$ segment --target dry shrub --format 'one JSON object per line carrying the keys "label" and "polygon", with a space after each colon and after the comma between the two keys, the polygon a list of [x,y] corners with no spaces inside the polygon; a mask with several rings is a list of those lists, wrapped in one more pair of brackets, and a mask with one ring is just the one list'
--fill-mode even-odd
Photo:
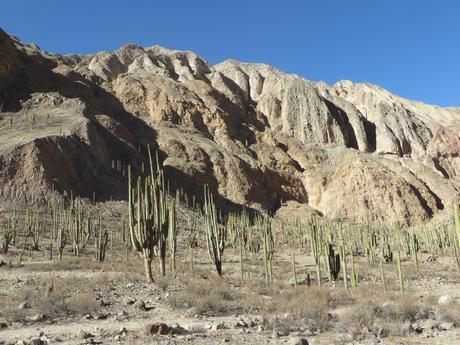
{"label": "dry shrub", "polygon": [[253,279],[245,281],[248,291],[250,291],[258,295],[263,296],[268,296],[270,297],[279,294],[282,289],[282,287],[278,282],[274,282],[270,285],[269,285],[262,279]]}
{"label": "dry shrub", "polygon": [[332,299],[332,305],[337,306],[344,305],[348,305],[353,304],[354,300],[344,287],[336,287],[330,290],[331,301]]}
{"label": "dry shrub", "polygon": [[437,314],[437,318],[442,321],[445,321],[454,323],[457,327],[460,326],[460,304],[454,302],[447,304],[439,306],[438,306],[436,314]]}
{"label": "dry shrub", "polygon": [[[26,316],[31,316],[36,313],[43,313],[46,317],[51,318],[74,316],[89,314],[96,312],[99,306],[92,292],[94,285],[98,282],[102,283],[106,281],[106,277],[101,277],[102,280],[92,279],[91,280],[74,277],[67,277],[57,276],[52,278],[48,277],[30,279],[26,281],[24,286],[18,288],[11,294],[6,294],[0,297],[0,302],[2,306],[0,313],[1,316],[14,321],[26,320]],[[30,309],[18,309],[19,304],[25,302],[30,306]]]}
{"label": "dry shrub", "polygon": [[169,301],[171,305],[177,308],[193,308],[194,313],[202,315],[224,315],[241,309],[237,302],[239,296],[227,282],[222,278],[210,278],[212,279],[200,280],[192,279],[186,283],[186,287],[182,290],[170,296]]}
{"label": "dry shrub", "polygon": [[307,321],[308,325],[312,328],[322,331],[327,330],[330,326],[331,316],[330,318],[329,310],[332,305],[332,299],[329,290],[324,288],[314,287],[307,288],[303,287],[299,287],[286,291],[275,298],[275,303],[280,306],[281,310],[290,314],[296,319],[302,318]]}
{"label": "dry shrub", "polygon": [[[14,322],[24,321],[27,315],[26,311],[23,309],[18,309],[18,306],[21,301],[20,299],[13,296],[3,295],[3,293],[0,297],[0,318],[4,318]],[[19,296],[22,291],[18,291]]]}
{"label": "dry shrub", "polygon": [[35,296],[35,300],[31,303],[40,312],[50,318],[73,316],[80,316],[96,312],[98,308],[98,304],[93,294],[86,292],[73,292],[63,288],[60,284],[52,286],[52,290],[50,292],[50,286],[42,287],[39,292]]}
{"label": "dry shrub", "polygon": [[429,317],[430,313],[431,306],[425,305],[419,300],[412,296],[405,296],[388,303],[382,305],[380,314],[383,319],[391,320],[408,321],[413,321]]}
{"label": "dry shrub", "polygon": [[160,276],[155,278],[155,284],[159,287],[161,291],[166,292],[170,283],[169,278],[165,276]]}
{"label": "dry shrub", "polygon": [[372,330],[374,327],[374,323],[378,315],[379,311],[378,307],[374,305],[370,304],[359,304],[353,306],[346,311],[341,314],[337,328],[341,331],[347,332],[351,336],[353,340],[358,340],[364,331],[368,330]]}
{"label": "dry shrub", "polygon": [[355,340],[359,339],[362,334],[374,328],[374,322],[380,317],[381,311],[380,305],[384,302],[384,297],[376,293],[381,287],[374,284],[362,284],[352,291],[352,296],[348,295],[345,289],[340,289],[341,293],[334,293],[335,303],[340,304],[348,304],[349,308],[339,315],[339,321],[337,328],[341,331],[346,332]]}
{"label": "dry shrub", "polygon": [[66,308],[69,314],[76,315],[81,315],[92,314],[96,312],[98,308],[98,304],[95,299],[93,295],[89,293],[77,293],[69,297],[66,301]]}

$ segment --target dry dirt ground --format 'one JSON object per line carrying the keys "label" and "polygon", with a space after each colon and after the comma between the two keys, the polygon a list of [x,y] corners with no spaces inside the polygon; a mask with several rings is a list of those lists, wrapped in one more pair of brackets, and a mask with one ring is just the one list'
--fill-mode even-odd
{"label": "dry dirt ground", "polygon": [[306,284],[306,272],[315,278],[315,268],[308,249],[296,248],[296,257],[298,285],[292,287],[291,250],[276,252],[274,260],[274,283],[269,288],[264,280],[262,253],[249,253],[243,262],[244,275],[241,279],[238,251],[233,248],[225,249],[224,277],[218,278],[209,262],[205,248],[195,248],[192,269],[187,250],[179,246],[176,273],[168,271],[166,278],[155,274],[156,280],[153,285],[144,281],[142,259],[135,253],[126,251],[116,232],[109,244],[106,262],[97,264],[92,258],[92,245],[88,246],[81,257],[74,257],[66,247],[62,263],[55,259],[49,261],[46,240],[41,245],[39,251],[22,251],[15,247],[0,258],[5,263],[0,268],[0,344],[254,344],[318,344],[460,344],[460,276],[452,257],[431,258],[422,253],[420,271],[416,272],[411,262],[405,259],[403,263],[407,296],[400,298],[394,263],[386,264],[388,294],[384,296],[380,282],[378,265],[371,267],[364,256],[357,261],[359,280],[357,288],[351,290],[351,296],[346,293],[342,281],[330,284],[325,278],[320,289],[312,277],[311,286]]}

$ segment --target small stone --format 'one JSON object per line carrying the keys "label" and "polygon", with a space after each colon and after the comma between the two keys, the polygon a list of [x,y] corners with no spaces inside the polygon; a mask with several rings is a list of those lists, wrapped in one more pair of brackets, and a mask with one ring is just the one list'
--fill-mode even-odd
{"label": "small stone", "polygon": [[42,313],[38,313],[33,316],[29,318],[31,319],[29,320],[34,321],[41,321],[45,319],[45,315]]}
{"label": "small stone", "polygon": [[440,323],[437,327],[439,330],[443,331],[447,330],[451,330],[451,329],[455,328],[455,324],[451,322],[444,322]]}
{"label": "small stone", "polygon": [[303,337],[294,337],[290,339],[289,344],[290,345],[309,345],[307,338]]}
{"label": "small stone", "polygon": [[210,328],[212,331],[221,330],[226,328],[225,324],[223,322],[219,322],[214,324],[213,324],[211,328]]}
{"label": "small stone", "polygon": [[143,300],[139,299],[140,300],[136,300],[136,301],[133,305],[134,308],[141,310],[145,310],[145,302]]}
{"label": "small stone", "polygon": [[127,306],[130,305],[134,304],[136,301],[135,299],[128,297],[123,300],[123,304]]}
{"label": "small stone", "polygon": [[445,295],[441,295],[438,299],[438,305],[445,305],[449,304],[453,302],[453,298],[452,296],[448,294],[443,294]]}
{"label": "small stone", "polygon": [[48,343],[44,341],[39,337],[35,337],[30,339],[29,339],[27,343],[29,345],[45,345]]}
{"label": "small stone", "polygon": [[422,329],[426,330],[430,330],[434,329],[438,326],[439,322],[435,320],[429,319],[424,321],[423,321],[420,326]]}
{"label": "small stone", "polygon": [[422,333],[423,331],[422,327],[417,323],[412,323],[411,325],[410,323],[409,330],[418,334]]}
{"label": "small stone", "polygon": [[103,312],[99,312],[101,313],[97,313],[94,317],[95,320],[104,320],[108,318],[108,314]]}
{"label": "small stone", "polygon": [[0,329],[4,329],[8,327],[8,322],[4,319],[0,319]]}
{"label": "small stone", "polygon": [[244,320],[240,319],[236,321],[234,325],[234,328],[247,328],[248,326],[248,325]]}
{"label": "small stone", "polygon": [[164,323],[153,323],[155,324],[147,325],[145,329],[145,334],[148,335],[168,335],[172,333],[174,331],[171,327]]}
{"label": "small stone", "polygon": [[95,336],[89,332],[82,330],[80,330],[79,333],[79,337],[82,339],[87,339],[92,338]]}
{"label": "small stone", "polygon": [[29,309],[30,307],[30,306],[27,302],[23,302],[19,304],[18,309]]}

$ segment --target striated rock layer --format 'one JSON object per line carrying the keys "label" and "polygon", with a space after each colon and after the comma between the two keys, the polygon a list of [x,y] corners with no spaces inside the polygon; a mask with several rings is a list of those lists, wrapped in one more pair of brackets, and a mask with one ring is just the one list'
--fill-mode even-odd
{"label": "striated rock layer", "polygon": [[131,163],[139,172],[146,161],[146,146],[151,145],[158,150],[172,187],[179,187],[201,195],[203,184],[208,183],[227,205],[241,205],[285,215],[303,217],[316,213],[331,217],[344,217],[357,220],[372,218],[390,221],[418,222],[427,220],[437,213],[450,207],[460,196],[460,108],[442,108],[400,98],[374,85],[343,81],[333,85],[314,83],[263,64],[249,64],[229,60],[213,66],[192,52],[174,51],[156,46],[147,48],[129,44],[114,52],[103,52],[92,55],[53,55],[40,51],[36,46],[23,44],[0,31],[0,197],[7,199],[46,196],[53,187],[89,196],[94,191],[101,198],[124,197],[126,186],[126,166]]}

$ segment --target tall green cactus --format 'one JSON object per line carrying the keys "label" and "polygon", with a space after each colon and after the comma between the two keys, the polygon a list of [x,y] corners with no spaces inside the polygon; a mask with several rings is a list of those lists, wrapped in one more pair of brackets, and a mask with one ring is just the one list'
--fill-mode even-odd
{"label": "tall green cactus", "polygon": [[322,241],[319,227],[315,218],[314,217],[310,225],[310,238],[311,250],[315,263],[317,278],[317,284],[321,286],[321,257]]}
{"label": "tall green cactus", "polygon": [[343,276],[344,286],[348,294],[350,294],[350,291],[348,279],[348,273],[346,257],[346,246],[344,236],[344,231],[342,226],[339,231],[339,245],[340,255],[342,263],[343,269]]}
{"label": "tall green cactus", "polygon": [[176,215],[176,202],[177,198],[171,200],[168,212],[168,225],[170,257],[170,267],[172,272],[176,272],[176,260],[177,242],[177,238]]}
{"label": "tall green cactus", "polygon": [[384,266],[384,262],[383,247],[382,249],[382,255],[380,261],[380,270],[382,285],[384,296],[387,297],[387,285]]}
{"label": "tall green cactus", "polygon": [[105,259],[106,250],[108,241],[108,234],[107,229],[102,223],[100,217],[99,220],[95,227],[94,235],[95,233],[95,238],[94,245],[95,243],[94,257],[97,262],[103,262]]}
{"label": "tall green cactus", "polygon": [[403,272],[401,263],[400,250],[397,250],[396,255],[397,265],[398,279],[400,288],[400,292],[403,297],[405,296],[405,289]]}
{"label": "tall green cactus", "polygon": [[271,223],[268,217],[264,217],[261,221],[263,236],[263,249],[264,257],[265,275],[267,284],[273,284],[273,272],[272,263],[274,252],[274,242],[272,230]]}
{"label": "tall green cactus", "polygon": [[68,211],[69,215],[70,224],[69,233],[72,240],[72,244],[74,255],[78,256],[82,253],[89,242],[91,235],[91,221],[89,215],[86,215],[84,212],[81,199],[77,197],[76,199],[71,199],[70,207]]}
{"label": "tall green cactus", "polygon": [[205,184],[204,191],[204,208],[205,226],[207,249],[209,257],[213,263],[219,276],[222,276],[222,257],[225,247],[226,231],[226,227],[219,223],[217,210],[211,193],[208,186]]}
{"label": "tall green cactus", "polygon": [[340,255],[335,253],[332,242],[326,242],[325,247],[326,265],[328,272],[330,282],[331,281],[336,281],[338,277],[340,270]]}
{"label": "tall green cactus", "polygon": [[418,252],[420,248],[419,242],[416,234],[415,233],[411,233],[410,235],[409,233],[410,239],[410,252],[411,258],[414,263],[416,270],[418,273],[419,267]]}
{"label": "tall green cactus", "polygon": [[130,237],[132,246],[143,258],[146,277],[148,281],[153,282],[153,277],[151,265],[156,247],[159,254],[159,262],[160,274],[165,275],[166,271],[165,267],[167,240],[169,233],[175,232],[176,220],[175,205],[168,201],[168,193],[163,171],[159,166],[157,155],[156,170],[154,170],[150,147],[148,147],[148,151],[150,167],[150,176],[143,178],[138,176],[136,188],[132,186],[132,175],[131,166],[128,166],[129,211],[128,215],[129,221]]}
{"label": "tall green cactus", "polygon": [[460,249],[460,203],[458,203],[454,205],[454,217],[455,231],[457,235],[457,241],[458,247],[456,247]]}
{"label": "tall green cactus", "polygon": [[67,237],[64,226],[62,225],[60,226],[59,226],[57,230],[56,241],[56,246],[58,250],[59,257],[59,261],[62,261],[63,252],[67,242]]}
{"label": "tall green cactus", "polygon": [[148,178],[143,179],[138,178],[136,187],[132,188],[132,177],[131,166],[128,166],[128,174],[129,194],[128,198],[129,210],[129,224],[131,244],[136,251],[140,253],[144,260],[144,264],[145,274],[148,281],[153,282],[152,266],[151,266],[154,254],[154,249],[158,242],[158,233],[155,227],[155,208],[154,203],[157,201],[154,189],[156,184]]}

